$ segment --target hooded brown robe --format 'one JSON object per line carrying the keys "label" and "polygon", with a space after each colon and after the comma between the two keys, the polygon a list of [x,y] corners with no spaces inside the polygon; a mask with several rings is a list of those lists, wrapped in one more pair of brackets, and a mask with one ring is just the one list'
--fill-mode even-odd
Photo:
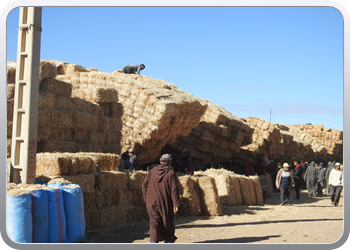
{"label": "hooded brown robe", "polygon": [[149,216],[150,228],[150,241],[161,241],[169,239],[169,237],[176,239],[175,235],[174,218],[174,207],[179,207],[180,203],[177,180],[175,173],[170,166],[160,165],[151,169],[145,178],[142,185],[143,196],[146,203],[147,211]]}

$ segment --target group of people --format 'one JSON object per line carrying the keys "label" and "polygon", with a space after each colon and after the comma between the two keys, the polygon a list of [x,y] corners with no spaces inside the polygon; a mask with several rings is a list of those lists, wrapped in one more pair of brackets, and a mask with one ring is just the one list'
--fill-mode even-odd
{"label": "group of people", "polygon": [[287,163],[283,164],[277,174],[276,179],[276,189],[281,191],[280,200],[283,207],[289,200],[292,187],[294,187],[296,195],[295,199],[300,201],[300,187],[303,181],[305,182],[309,198],[311,198],[317,195],[321,197],[323,188],[326,188],[326,194],[330,196],[332,205],[337,206],[339,202],[340,197],[343,186],[343,173],[340,167],[340,163],[328,162],[328,166],[324,167],[322,162],[318,164],[314,161],[308,162],[294,160],[294,169],[291,171],[291,166]]}

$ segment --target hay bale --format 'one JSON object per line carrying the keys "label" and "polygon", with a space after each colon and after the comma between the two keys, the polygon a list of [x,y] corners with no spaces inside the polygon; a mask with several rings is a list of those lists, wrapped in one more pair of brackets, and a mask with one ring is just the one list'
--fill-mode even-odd
{"label": "hay bale", "polygon": [[218,192],[219,197],[220,201],[220,204],[226,206],[232,206],[236,204],[235,201],[235,192],[233,186],[231,175],[235,174],[234,173],[225,169],[216,169],[210,168],[212,169],[208,169],[203,173],[214,178]]}
{"label": "hay bale", "polygon": [[247,177],[242,175],[239,175],[238,178],[239,182],[240,182],[242,198],[242,203],[245,205],[254,205],[256,204],[256,200],[254,186],[253,181]]}
{"label": "hay bale", "polygon": [[41,81],[40,80],[39,86],[39,90],[40,96],[39,94],[39,99],[41,98],[41,94],[49,93],[55,95],[53,96],[58,96],[71,97],[73,88],[72,84],[62,81],[57,80],[55,79],[49,78]]}
{"label": "hay bale", "polygon": [[253,175],[255,176],[250,176],[249,179],[253,182],[254,186],[256,205],[259,205],[263,203],[263,199],[262,190],[260,183],[260,178],[267,178],[266,175],[259,177],[261,176]]}
{"label": "hay bale", "polygon": [[123,170],[119,168],[120,163],[121,159],[120,155],[116,154],[104,153],[100,153],[82,152],[78,152],[80,153],[76,153],[76,155],[83,155],[89,157],[94,161],[96,168],[97,172],[106,171],[120,171]]}
{"label": "hay bale", "polygon": [[243,201],[242,192],[238,175],[230,175],[232,186],[234,190],[235,198],[235,205],[239,205],[243,204]]}
{"label": "hay bale", "polygon": [[131,205],[139,206],[145,203],[143,198],[142,185],[143,182],[145,177],[146,177],[147,173],[146,171],[136,171],[129,174],[129,178],[127,183],[125,192],[128,200]]}
{"label": "hay bale", "polygon": [[98,128],[98,116],[91,114],[81,112],[77,111],[74,111],[72,115],[75,128],[83,130],[92,131],[96,131]]}
{"label": "hay bale", "polygon": [[68,175],[85,174],[96,173],[96,168],[94,162],[89,156],[80,155],[69,153],[38,153],[36,159],[36,175],[39,176],[43,175],[44,176],[53,176]]}
{"label": "hay bale", "polygon": [[55,65],[49,60],[42,60],[40,61],[39,70],[39,77],[40,81],[46,78],[54,78],[57,74],[57,69]]}
{"label": "hay bale", "polygon": [[111,171],[107,172],[103,171],[104,172],[98,172],[96,175],[96,190],[103,191],[111,190],[115,189],[120,190],[124,190],[126,186],[127,180],[129,178],[129,174],[127,172],[123,172]]}
{"label": "hay bale", "polygon": [[190,176],[186,175],[178,177],[178,184],[180,199],[180,203],[179,214],[183,216],[198,216],[202,214],[201,203],[199,196],[196,189],[195,188],[196,182]]}
{"label": "hay bale", "polygon": [[201,200],[202,210],[205,215],[214,216],[221,216],[222,212],[219,197],[214,178],[209,176],[204,176],[200,177],[190,177],[193,178],[197,178],[198,187],[199,192],[199,196]]}

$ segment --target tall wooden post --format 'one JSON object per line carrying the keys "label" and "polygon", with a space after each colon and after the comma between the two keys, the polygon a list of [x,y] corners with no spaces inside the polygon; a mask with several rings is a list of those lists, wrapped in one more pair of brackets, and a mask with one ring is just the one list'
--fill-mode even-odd
{"label": "tall wooden post", "polygon": [[42,7],[21,7],[19,14],[17,57],[15,88],[12,141],[11,158],[12,172],[9,180],[15,183],[35,183],[37,137],[38,109],[39,85],[40,49],[41,39],[41,25]]}

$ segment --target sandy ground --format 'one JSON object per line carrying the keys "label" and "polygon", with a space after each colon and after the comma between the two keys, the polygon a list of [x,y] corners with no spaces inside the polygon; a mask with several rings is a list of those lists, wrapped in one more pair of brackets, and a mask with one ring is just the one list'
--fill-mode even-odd
{"label": "sandy ground", "polygon": [[[177,243],[332,243],[337,241],[341,236],[343,232],[343,197],[337,207],[331,204],[330,198],[326,196],[309,198],[306,191],[301,190],[301,200],[296,200],[290,199],[289,205],[283,206],[279,206],[279,192],[274,193],[274,197],[267,199],[265,204],[257,206],[247,206],[243,205],[222,207],[224,216],[210,217],[184,217],[176,215],[175,220],[175,234],[178,238]],[[148,221],[142,221],[137,223],[120,225],[114,227],[95,230],[86,231],[86,243],[149,243],[149,228]],[[294,190],[292,190],[291,198],[295,195]]]}

